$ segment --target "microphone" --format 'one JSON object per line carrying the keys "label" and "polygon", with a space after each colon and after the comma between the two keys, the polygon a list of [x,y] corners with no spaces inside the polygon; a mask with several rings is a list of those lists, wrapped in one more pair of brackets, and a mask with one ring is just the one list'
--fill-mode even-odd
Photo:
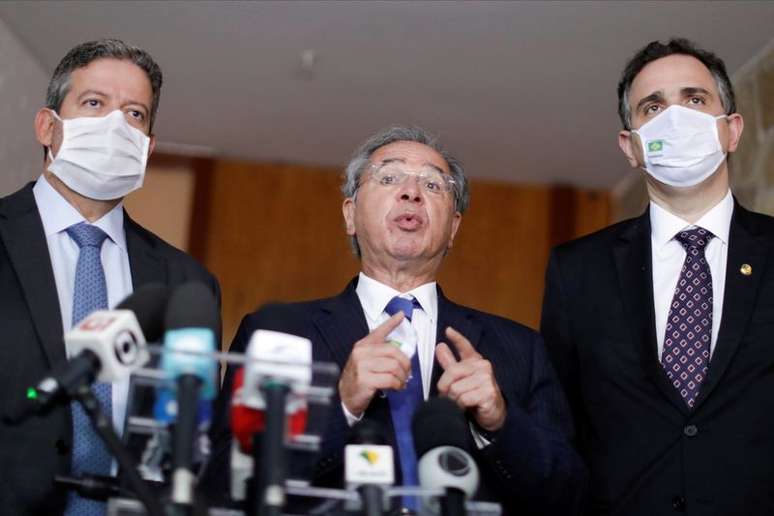
{"label": "microphone", "polygon": [[254,434],[265,431],[267,415],[264,391],[274,386],[286,386],[289,391],[285,406],[285,413],[287,420],[286,432],[289,437],[300,435],[305,431],[308,413],[305,395],[311,380],[311,342],[307,339],[288,334],[266,330],[257,330],[252,335],[246,351],[246,365],[238,371],[235,376],[232,400],[232,430],[239,443],[240,449],[246,453],[252,453],[252,438]]}
{"label": "microphone", "polygon": [[[212,355],[216,349],[215,343],[218,321],[217,303],[210,289],[201,283],[191,282],[177,287],[170,297],[165,318],[166,330],[160,367],[170,381],[161,391],[155,406],[155,413],[162,416],[163,422],[175,418],[172,455],[172,502],[181,505],[191,505],[193,501],[193,486],[195,477],[193,470],[194,443],[197,430],[197,418],[208,424],[209,415],[199,410],[202,405],[208,409],[216,393],[217,364]],[[176,393],[176,404],[172,402],[169,390]]]}
{"label": "microphone", "polygon": [[144,366],[150,358],[146,342],[158,340],[162,335],[164,309],[168,298],[168,288],[159,284],[149,284],[141,287],[126,298],[113,310],[99,310],[92,313],[64,336],[65,345],[74,358],[54,368],[50,375],[44,378],[35,386],[27,389],[25,401],[12,413],[4,416],[6,422],[16,424],[35,414],[46,412],[56,405],[69,399],[81,385],[93,383],[97,379],[103,382],[114,382],[128,378],[134,370]]}
{"label": "microphone", "polygon": [[247,488],[246,483],[253,475],[253,437],[257,432],[262,431],[265,425],[265,419],[262,412],[244,405],[243,400],[244,367],[240,367],[235,373],[233,383],[230,417],[233,437],[231,450],[230,471],[230,494],[232,499],[236,501],[244,501],[247,496]]}
{"label": "microphone", "polygon": [[[461,409],[449,398],[431,398],[416,411],[412,423],[412,430],[416,452],[418,457],[418,474],[420,485],[427,488],[444,489],[445,495],[441,498],[440,513],[444,516],[462,516],[466,515],[465,500],[475,494],[479,481],[479,473],[476,463],[467,450],[469,433],[468,424]],[[437,500],[422,499],[428,510],[437,514],[439,509]]]}
{"label": "microphone", "polygon": [[348,489],[355,489],[360,493],[363,506],[362,513],[366,516],[382,516],[384,512],[384,488],[394,484],[394,473],[393,448],[386,444],[386,439],[380,426],[372,421],[364,419],[353,427],[352,432],[351,444],[345,446],[345,481]]}
{"label": "microphone", "polygon": [[[253,482],[256,487],[253,510],[263,515],[275,515],[280,513],[285,504],[285,436],[302,434],[305,429],[307,418],[306,396],[312,379],[311,363],[312,359],[311,340],[293,335],[265,330],[257,330],[252,335],[246,351],[246,361],[241,392],[236,404],[236,418],[232,419],[237,425],[236,435],[241,449],[248,450],[252,444],[253,466]],[[243,425],[240,406],[246,407],[258,413],[245,412],[248,425]],[[256,436],[260,436],[260,450],[256,449]]]}

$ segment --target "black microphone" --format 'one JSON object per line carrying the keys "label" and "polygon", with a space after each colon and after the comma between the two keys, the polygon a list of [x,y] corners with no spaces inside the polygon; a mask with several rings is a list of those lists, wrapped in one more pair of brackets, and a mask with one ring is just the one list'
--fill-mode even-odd
{"label": "black microphone", "polygon": [[384,512],[384,489],[394,483],[394,472],[393,451],[391,447],[386,444],[386,439],[382,427],[371,420],[363,419],[352,428],[350,442],[345,449],[345,481],[348,489],[355,489],[360,493],[363,507],[362,514],[366,516],[382,516]]}
{"label": "black microphone", "polygon": [[[479,484],[479,475],[476,463],[468,452],[469,432],[468,422],[460,408],[448,398],[431,398],[416,411],[412,423],[412,430],[418,462],[418,474],[420,485],[427,488],[439,488],[445,490],[445,495],[441,498],[440,511],[443,516],[462,516],[466,515],[465,500],[474,495]],[[438,505],[435,500],[422,500],[430,511],[438,513]]]}
{"label": "black microphone", "polygon": [[212,355],[216,350],[216,337],[219,317],[216,300],[211,290],[202,283],[192,282],[181,285],[170,296],[165,319],[166,327],[161,368],[174,383],[168,386],[176,390],[176,409],[172,448],[172,502],[185,506],[192,506],[194,497],[193,488],[195,476],[193,471],[194,445],[196,440],[200,401],[211,402],[215,397],[217,381],[217,363]]}
{"label": "black microphone", "polygon": [[162,334],[164,309],[168,298],[168,288],[159,284],[149,284],[138,289],[121,302],[114,310],[98,310],[88,316],[64,336],[65,345],[74,357],[58,366],[35,386],[27,389],[25,400],[11,413],[3,416],[8,424],[18,424],[32,415],[46,412],[56,405],[68,401],[82,384],[90,384],[97,380],[111,382],[127,378],[136,369],[145,365],[150,359],[146,341],[158,340]]}

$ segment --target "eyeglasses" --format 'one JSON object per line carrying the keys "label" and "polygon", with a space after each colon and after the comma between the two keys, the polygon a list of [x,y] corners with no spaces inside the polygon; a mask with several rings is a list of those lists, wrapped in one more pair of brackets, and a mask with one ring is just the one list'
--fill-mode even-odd
{"label": "eyeglasses", "polygon": [[396,163],[388,163],[384,164],[369,164],[370,172],[369,178],[378,184],[387,187],[397,186],[405,182],[407,178],[411,176],[417,178],[422,188],[427,192],[439,195],[443,193],[453,191],[456,182],[452,177],[433,168],[425,168],[419,171],[410,171],[405,169],[403,165]]}

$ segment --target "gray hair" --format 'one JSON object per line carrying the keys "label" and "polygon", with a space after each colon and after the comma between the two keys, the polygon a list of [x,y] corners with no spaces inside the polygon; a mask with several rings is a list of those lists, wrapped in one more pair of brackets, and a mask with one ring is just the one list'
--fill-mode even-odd
{"label": "gray hair", "polygon": [[[346,167],[344,173],[344,181],[341,187],[341,191],[346,198],[356,198],[356,194],[361,182],[362,176],[374,152],[383,147],[396,142],[415,142],[429,147],[440,154],[447,163],[451,176],[455,181],[453,189],[456,212],[464,213],[469,204],[469,193],[467,179],[461,162],[440,146],[436,137],[420,127],[412,126],[392,126],[368,138],[355,152]],[[361,255],[356,236],[351,236],[351,244],[354,252],[359,258]]]}
{"label": "gray hair", "polygon": [[101,39],[80,44],[69,51],[59,63],[55,69],[47,89],[46,100],[46,106],[58,112],[65,97],[69,91],[72,71],[87,66],[93,61],[103,58],[110,58],[129,61],[141,68],[146,74],[151,84],[153,94],[150,117],[150,129],[152,130],[158,108],[163,79],[160,67],[148,53],[138,47],[129,45],[118,39]]}

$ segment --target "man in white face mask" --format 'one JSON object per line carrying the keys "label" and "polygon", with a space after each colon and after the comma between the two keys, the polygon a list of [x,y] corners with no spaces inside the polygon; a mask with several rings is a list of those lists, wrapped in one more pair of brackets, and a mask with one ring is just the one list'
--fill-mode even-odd
{"label": "man in white face mask", "polygon": [[618,87],[619,112],[624,129],[619,134],[619,144],[631,166],[642,170],[651,204],[641,216],[553,249],[548,267],[541,330],[574,412],[581,452],[590,468],[592,481],[589,514],[659,516],[673,513],[770,515],[774,513],[770,482],[774,475],[774,346],[770,335],[774,324],[774,219],[741,208],[730,192],[727,156],[737,149],[743,129],[743,118],[736,111],[733,89],[721,59],[683,39],[651,43],[636,53],[626,66]]}
{"label": "man in white face mask", "polygon": [[[72,49],[56,67],[47,91],[46,106],[38,111],[34,121],[35,135],[45,150],[42,174],[37,181],[0,200],[0,326],[4,330],[0,356],[0,415],[14,410],[25,390],[71,356],[61,337],[92,310],[112,308],[135,289],[150,282],[172,286],[189,281],[204,282],[220,300],[217,280],[191,257],[169,245],[133,221],[123,209],[122,198],[142,185],[147,160],[155,145],[152,130],[163,80],[160,68],[146,51],[119,41],[108,39],[84,43]],[[116,474],[116,465],[91,430],[83,414],[67,405],[15,428],[0,422],[0,514],[103,514],[104,504],[92,503],[53,485],[54,475]],[[119,433],[125,422],[128,388],[127,383],[101,384],[94,391]]]}

